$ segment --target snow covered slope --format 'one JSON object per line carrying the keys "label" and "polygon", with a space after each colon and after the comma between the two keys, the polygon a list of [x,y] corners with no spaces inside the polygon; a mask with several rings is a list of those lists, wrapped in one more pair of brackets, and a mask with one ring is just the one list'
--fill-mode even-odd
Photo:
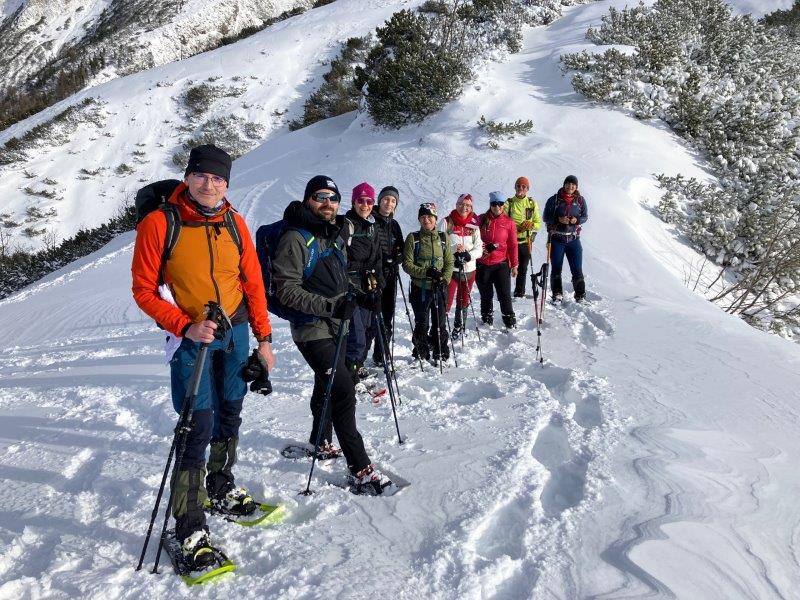
{"label": "snow covered slope", "polygon": [[[130,202],[142,182],[168,177],[176,170],[171,157],[191,135],[207,130],[209,121],[221,118],[228,123],[227,128],[250,147],[260,140],[269,140],[275,131],[285,131],[286,122],[300,113],[305,98],[316,88],[325,69],[324,64],[339,53],[340,44],[352,36],[366,35],[398,9],[420,5],[421,0],[340,0],[279,23],[237,43],[175,63],[125,77],[85,91],[0,133],[0,144],[46,122],[66,108],[90,97],[97,99],[96,117],[55,125],[54,132],[36,140],[19,161],[0,167],[0,210],[21,226],[11,230],[15,243],[31,248],[40,247],[42,236],[27,237],[21,233],[26,226],[54,232],[58,241],[75,233],[80,227],[95,227],[111,218],[125,202]],[[189,111],[182,100],[187,90],[204,83],[215,87],[220,95],[204,112]],[[35,221],[25,216],[29,206],[56,216]]]}
{"label": "snow covered slope", "polygon": [[[470,191],[483,211],[492,189],[510,190],[516,175],[529,175],[535,196],[543,202],[570,172],[577,175],[591,211],[583,238],[591,304],[548,307],[543,333],[546,367],[533,363],[536,335],[529,298],[515,304],[521,327],[512,333],[483,327],[479,343],[474,332],[443,377],[408,366],[399,373],[403,402],[398,414],[406,444],[398,445],[389,408],[359,405],[358,420],[372,457],[413,482],[411,487],[393,498],[356,498],[332,484],[344,475],[343,464],[320,466],[310,498],[301,497],[309,464],[285,461],[277,451],[289,440],[304,440],[310,426],[307,401],[313,383],[282,322],[276,323],[275,393],[266,399],[250,395],[245,401],[238,480],[260,496],[285,503],[291,515],[283,525],[249,531],[213,520],[213,536],[241,565],[236,576],[192,592],[171,575],[133,572],[174,425],[161,349],[163,338],[128,295],[132,234],[0,303],[0,479],[0,598],[132,598],[191,597],[296,598],[588,598],[792,598],[798,588],[799,491],[796,474],[800,351],[796,345],[754,330],[686,290],[680,271],[690,251],[675,243],[648,207],[655,198],[654,171],[704,176],[698,157],[665,129],[583,101],[560,74],[558,55],[584,46],[584,31],[618,0],[572,8],[554,25],[526,33],[523,51],[504,65],[490,65],[461,99],[420,127],[390,133],[375,131],[363,118],[349,114],[272,140],[234,165],[232,200],[253,227],[276,219],[314,173],[327,173],[345,190],[365,179],[375,185],[395,184],[401,189],[400,222],[409,232],[420,201],[433,200],[450,209],[460,192]],[[480,115],[499,120],[534,119],[535,133],[487,150],[475,125]],[[403,309],[398,312],[398,355],[406,362],[411,353]],[[541,240],[535,244],[534,265],[544,259]]]}

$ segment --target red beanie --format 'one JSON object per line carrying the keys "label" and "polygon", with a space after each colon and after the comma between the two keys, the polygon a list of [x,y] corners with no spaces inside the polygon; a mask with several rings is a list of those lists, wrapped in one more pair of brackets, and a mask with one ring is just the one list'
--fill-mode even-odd
{"label": "red beanie", "polygon": [[523,176],[519,176],[521,177],[518,177],[515,183],[515,187],[521,184],[524,185],[530,189],[530,186],[528,178]]}
{"label": "red beanie", "polygon": [[375,192],[374,188],[367,183],[363,182],[354,187],[352,193],[352,197],[351,199],[354,204],[357,199],[363,197],[367,197],[375,201]]}

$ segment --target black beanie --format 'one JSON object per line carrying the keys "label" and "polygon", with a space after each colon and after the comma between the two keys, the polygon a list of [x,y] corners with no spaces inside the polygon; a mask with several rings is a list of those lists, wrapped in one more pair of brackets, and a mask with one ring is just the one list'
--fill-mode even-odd
{"label": "black beanie", "polygon": [[571,183],[577,186],[578,184],[578,180],[576,176],[574,175],[570,175],[565,178],[563,186],[564,185],[568,184],[566,183]]}
{"label": "black beanie", "polygon": [[384,196],[389,196],[394,197],[397,203],[399,203],[399,191],[393,186],[387,186],[380,190],[378,197],[378,203]]}
{"label": "black beanie", "polygon": [[425,216],[432,216],[438,219],[437,210],[435,204],[428,202],[420,205],[418,212],[418,218]]}
{"label": "black beanie", "polygon": [[195,147],[191,150],[185,174],[187,177],[191,172],[207,173],[223,177],[229,184],[232,162],[231,157],[223,150],[213,145],[203,145]]}
{"label": "black beanie", "polygon": [[321,189],[329,189],[333,191],[341,198],[341,195],[336,184],[330,177],[323,175],[317,175],[310,179],[307,184],[305,190],[303,200],[304,201],[308,200],[312,194]]}

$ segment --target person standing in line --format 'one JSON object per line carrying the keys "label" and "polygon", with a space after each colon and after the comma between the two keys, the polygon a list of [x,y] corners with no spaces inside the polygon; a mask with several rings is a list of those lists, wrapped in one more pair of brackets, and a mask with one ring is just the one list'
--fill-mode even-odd
{"label": "person standing in line", "polygon": [[[392,482],[371,463],[356,424],[355,412],[356,398],[354,381],[346,367],[344,352],[340,352],[338,363],[333,365],[336,347],[335,339],[344,323],[351,318],[357,306],[355,298],[348,293],[350,287],[346,254],[351,232],[343,216],[336,216],[341,198],[335,182],[329,177],[318,175],[307,182],[303,201],[293,201],[286,208],[284,216],[288,229],[280,238],[272,265],[273,279],[278,299],[286,306],[314,318],[302,324],[291,324],[292,337],[301,354],[315,374],[311,405],[313,420],[309,442],[314,445],[321,426],[324,396],[329,377],[333,377],[329,419],[323,431],[321,449],[333,451],[331,434],[335,431],[349,470],[352,486],[360,493],[379,494],[388,493]],[[303,232],[312,235],[319,256],[312,272],[304,276],[305,265],[309,263],[310,249]]]}
{"label": "person standing in line", "polygon": [[473,211],[473,200],[471,194],[461,194],[457,200],[455,209],[443,221],[443,230],[448,234],[454,257],[454,275],[448,287],[447,310],[449,312],[456,298],[456,310],[451,335],[453,339],[457,338],[465,327],[468,309],[471,299],[471,290],[475,281],[477,260],[483,254],[483,244],[480,232],[478,216]]}
{"label": "person standing in line", "polygon": [[[508,198],[504,209],[506,213],[515,223],[517,227],[517,237],[519,262],[513,294],[517,298],[523,298],[525,294],[526,282],[529,265],[531,261],[532,246],[538,231],[541,227],[542,221],[539,210],[539,206],[536,200],[528,196],[530,184],[528,178],[521,176],[515,181],[515,195]],[[533,286],[534,298],[538,295],[537,287]]]}
{"label": "person standing in line", "polygon": [[435,203],[422,203],[418,212],[420,230],[407,235],[404,247],[403,269],[411,276],[409,300],[413,310],[415,322],[412,341],[414,358],[430,360],[432,354],[434,361],[449,359],[449,337],[446,326],[445,297],[443,291],[450,281],[453,273],[453,254],[446,233],[436,231],[437,213]]}
{"label": "person standing in line", "polygon": [[345,213],[345,219],[349,222],[352,233],[347,251],[348,265],[348,275],[352,288],[358,292],[358,305],[353,314],[348,332],[346,352],[346,364],[355,384],[369,375],[363,365],[366,359],[370,342],[374,334],[373,327],[374,311],[380,309],[381,296],[384,285],[382,254],[375,219],[372,214],[375,201],[374,187],[363,181],[352,190],[352,208]]}
{"label": "person standing in line", "polygon": [[[378,203],[373,208],[372,215],[374,219],[382,255],[382,264],[384,284],[381,299],[380,308],[385,328],[384,337],[388,347],[393,335],[393,324],[395,312],[399,267],[402,263],[404,240],[401,228],[394,215],[399,199],[399,192],[395,186],[385,186],[378,195]],[[383,362],[377,342],[374,342],[372,358],[376,366],[383,366]],[[373,326],[373,332],[377,327],[377,321]]]}
{"label": "person standing in line", "polygon": [[[208,344],[208,354],[195,399],[194,410],[179,471],[174,475],[172,512],[176,522],[175,535],[187,564],[197,571],[212,565],[215,559],[204,512],[208,507],[236,517],[252,514],[258,507],[245,488],[236,485],[232,469],[236,462],[243,400],[248,388],[242,374],[249,357],[248,324],[257,341],[259,356],[270,372],[274,366],[270,323],[259,261],[245,222],[226,199],[232,164],[231,156],[214,145],[203,145],[191,149],[184,177],[161,208],[153,210],[138,223],[132,265],[132,292],[137,305],[179,343],[170,360],[172,404],[180,415],[201,345]],[[218,303],[232,324],[224,340],[214,338],[218,324],[206,318],[206,305],[210,299]],[[170,222],[178,234],[173,246],[166,248]]]}
{"label": "person standing in line", "polygon": [[516,224],[504,211],[505,197],[500,191],[490,192],[490,209],[481,216],[480,229],[483,246],[482,256],[477,260],[477,271],[476,282],[480,296],[482,321],[489,325],[493,324],[493,299],[495,290],[500,304],[503,323],[508,328],[516,328],[516,320],[511,298],[510,277],[516,277],[518,265],[518,249]]}
{"label": "person standing in line", "polygon": [[588,211],[587,202],[578,189],[578,180],[576,176],[570,175],[565,178],[562,188],[547,200],[543,217],[551,238],[551,286],[553,302],[563,300],[562,276],[563,260],[566,255],[570,267],[575,301],[582,302],[586,295],[585,281],[582,269],[582,247],[580,239],[581,227],[588,219]]}

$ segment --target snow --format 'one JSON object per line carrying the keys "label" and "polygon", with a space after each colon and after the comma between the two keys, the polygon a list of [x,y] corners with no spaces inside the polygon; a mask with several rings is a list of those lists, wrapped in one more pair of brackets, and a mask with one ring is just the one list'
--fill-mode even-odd
{"label": "snow", "polygon": [[725,0],[734,10],[736,14],[750,14],[756,19],[760,18],[769,13],[779,10],[786,10],[792,7],[794,0]]}
{"label": "snow", "polygon": [[[247,530],[212,519],[212,536],[240,565],[236,575],[191,592],[164,568],[159,576],[134,571],[174,427],[160,332],[129,298],[132,233],[0,303],[0,479],[0,598],[130,598],[193,597],[298,598],[499,598],[668,597],[713,599],[794,597],[799,580],[796,550],[800,515],[796,472],[800,351],[794,343],[756,331],[692,293],[684,284],[685,270],[698,255],[677,242],[650,210],[656,193],[653,172],[709,178],[696,154],[665,128],[583,100],[561,74],[557,57],[585,44],[584,33],[611,6],[624,6],[616,0],[576,7],[549,27],[527,31],[522,53],[486,68],[460,99],[419,127],[378,132],[363,115],[347,114],[292,133],[281,132],[234,164],[231,198],[252,227],[275,220],[312,174],[328,173],[344,191],[361,181],[400,188],[399,220],[407,233],[415,223],[418,202],[432,200],[449,210],[461,192],[472,192],[478,210],[486,210],[489,190],[508,189],[520,173],[530,177],[534,195],[542,204],[570,172],[576,174],[591,211],[583,236],[590,305],[547,306],[542,336],[546,365],[535,364],[536,331],[530,299],[515,301],[520,328],[511,333],[482,326],[441,377],[430,367],[421,374],[410,360],[409,333],[401,299],[396,323],[402,405],[397,409],[405,445],[398,444],[389,407],[360,403],[356,415],[371,457],[413,483],[393,498],[358,498],[329,483],[343,480],[344,464],[318,464],[310,497],[296,495],[305,487],[309,463],[283,460],[280,447],[308,436],[311,377],[282,322],[275,322],[274,395],[246,397],[236,479],[267,501],[281,501],[290,513],[284,524]],[[476,123],[481,115],[498,120],[534,119],[534,133],[486,150]],[[346,26],[335,12],[315,24],[321,33]],[[329,55],[326,45],[303,46],[303,61]],[[299,25],[285,23],[283,41],[300,39]],[[533,265],[542,264],[544,252],[541,239],[535,243]],[[318,37],[305,20],[302,39]]]}

